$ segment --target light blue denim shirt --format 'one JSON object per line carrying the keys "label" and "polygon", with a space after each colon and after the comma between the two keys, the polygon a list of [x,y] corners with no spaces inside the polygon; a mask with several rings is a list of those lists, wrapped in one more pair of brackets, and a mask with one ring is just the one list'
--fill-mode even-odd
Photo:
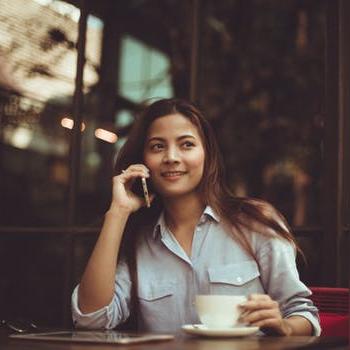
{"label": "light blue denim shirt", "polygon": [[[138,321],[139,329],[145,331],[178,332],[182,325],[200,323],[194,307],[194,299],[197,294],[215,294],[248,295],[252,293],[264,293],[279,302],[283,317],[299,315],[309,320],[313,326],[315,336],[320,334],[320,328],[317,309],[308,298],[312,292],[300,281],[295,261],[295,249],[291,243],[279,238],[269,238],[257,232],[248,232],[247,236],[255,253],[258,263],[242,249],[240,245],[233,239],[229,227],[207,206],[194,232],[191,257],[187,255],[172,234],[166,227],[163,214],[153,229],[141,237],[137,250],[138,305],[139,303]],[[128,267],[124,262],[120,262],[117,268],[114,297],[110,304],[92,313],[84,314],[78,308],[78,285],[72,293],[72,310],[73,322],[77,327],[110,329],[125,321],[129,315],[131,283]]]}

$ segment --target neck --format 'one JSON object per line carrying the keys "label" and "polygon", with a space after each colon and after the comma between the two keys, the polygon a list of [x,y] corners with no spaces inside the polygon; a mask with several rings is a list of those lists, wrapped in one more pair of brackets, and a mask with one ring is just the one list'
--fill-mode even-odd
{"label": "neck", "polygon": [[174,199],[167,199],[164,204],[165,214],[165,220],[169,228],[176,230],[181,227],[195,226],[198,222],[204,210],[205,206],[204,202],[197,196],[191,196],[190,198]]}

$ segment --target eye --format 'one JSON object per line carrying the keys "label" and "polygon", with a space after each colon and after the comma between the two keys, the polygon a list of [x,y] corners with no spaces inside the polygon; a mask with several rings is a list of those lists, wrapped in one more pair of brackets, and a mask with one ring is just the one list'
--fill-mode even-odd
{"label": "eye", "polygon": [[163,149],[164,147],[165,146],[161,143],[155,143],[150,145],[150,149],[153,151],[159,151]]}
{"label": "eye", "polygon": [[181,145],[186,149],[191,148],[195,146],[196,145],[192,142],[190,141],[186,141]]}

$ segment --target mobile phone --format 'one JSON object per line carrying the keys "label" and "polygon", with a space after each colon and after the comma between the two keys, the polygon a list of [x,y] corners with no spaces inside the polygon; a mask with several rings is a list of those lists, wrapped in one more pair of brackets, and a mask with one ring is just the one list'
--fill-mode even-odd
{"label": "mobile phone", "polygon": [[142,176],[141,181],[142,185],[143,193],[146,203],[147,208],[151,207],[150,206],[150,202],[149,193],[148,191],[146,179],[143,177]]}
{"label": "mobile phone", "polygon": [[147,182],[146,178],[142,177],[137,179],[136,180],[132,186],[132,190],[137,196],[142,197],[144,198],[146,203],[146,207],[149,208],[151,204],[149,193],[152,193],[151,183],[147,184]]}

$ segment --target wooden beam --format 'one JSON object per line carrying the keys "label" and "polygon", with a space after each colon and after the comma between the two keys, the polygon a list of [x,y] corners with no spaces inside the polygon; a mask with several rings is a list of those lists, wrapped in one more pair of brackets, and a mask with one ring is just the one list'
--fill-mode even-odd
{"label": "wooden beam", "polygon": [[[326,48],[325,93],[326,100],[324,130],[324,161],[323,184],[323,219],[324,235],[322,245],[322,284],[339,286],[345,283],[344,273],[348,274],[347,259],[344,258],[348,245],[345,234],[345,223],[345,219],[349,213],[349,147],[350,75],[350,50],[349,46],[350,38],[350,5],[348,0],[327,0]],[[343,249],[346,244],[346,250]]]}
{"label": "wooden beam", "polygon": [[338,241],[341,229],[339,217],[340,207],[339,192],[341,184],[340,178],[339,159],[339,153],[340,149],[339,138],[340,117],[339,112],[339,0],[327,1],[326,42],[325,79],[325,98],[326,102],[325,109],[324,132],[324,157],[323,186],[323,220],[324,234],[322,244],[322,284],[327,285],[337,285],[339,281],[338,272],[338,260],[339,252]]}

